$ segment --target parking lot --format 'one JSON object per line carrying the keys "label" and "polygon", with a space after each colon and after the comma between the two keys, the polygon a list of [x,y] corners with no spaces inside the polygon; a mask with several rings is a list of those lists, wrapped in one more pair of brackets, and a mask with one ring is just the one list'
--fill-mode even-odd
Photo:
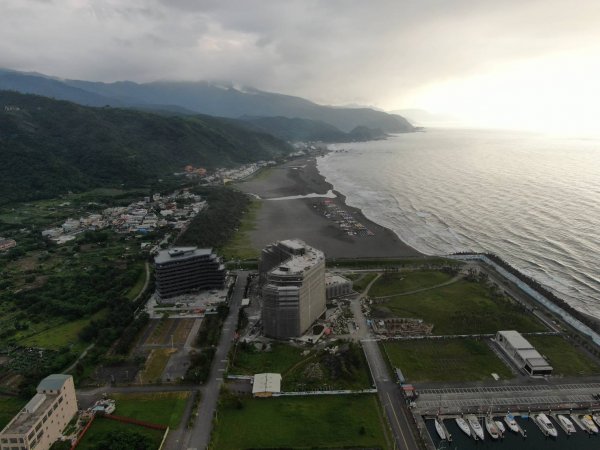
{"label": "parking lot", "polygon": [[586,384],[543,385],[456,388],[425,389],[419,391],[420,396],[416,403],[416,409],[419,414],[432,414],[440,411],[445,414],[452,414],[470,411],[487,410],[491,409],[499,411],[521,411],[545,409],[565,409],[600,406],[600,402],[593,395],[600,393],[600,383],[588,383]]}

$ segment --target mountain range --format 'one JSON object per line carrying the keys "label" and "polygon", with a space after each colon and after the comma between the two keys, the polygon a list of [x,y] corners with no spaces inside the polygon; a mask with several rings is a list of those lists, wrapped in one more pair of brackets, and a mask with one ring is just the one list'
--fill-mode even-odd
{"label": "mountain range", "polygon": [[329,124],[345,134],[351,132],[357,127],[364,129],[380,130],[384,133],[397,133],[414,131],[413,127],[404,117],[364,107],[356,108],[324,106],[299,97],[267,92],[249,87],[236,87],[230,83],[160,81],[149,83],[138,83],[127,81],[108,83],[61,79],[37,73],[27,73],[4,69],[0,69],[0,90],[12,90],[24,93],[30,93],[73,102],[88,106],[104,106],[127,107],[191,115],[198,114],[234,118],[245,116],[258,117],[283,117],[293,119],[302,119]]}
{"label": "mountain range", "polygon": [[229,166],[261,160],[277,159],[295,151],[291,145],[265,132],[254,129],[245,122],[202,115],[186,116],[169,116],[130,109],[106,107],[90,107],[40,96],[0,90],[0,203],[56,197],[69,191],[81,191],[97,187],[138,187],[157,182],[158,178],[181,172],[186,164],[210,168]]}

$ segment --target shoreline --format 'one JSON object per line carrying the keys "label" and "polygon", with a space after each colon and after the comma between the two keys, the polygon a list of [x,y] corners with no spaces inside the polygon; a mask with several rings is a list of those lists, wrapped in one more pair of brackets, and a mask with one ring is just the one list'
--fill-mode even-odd
{"label": "shoreline", "polygon": [[[236,187],[245,193],[260,197],[261,207],[258,212],[254,230],[249,233],[252,245],[259,249],[274,241],[296,237],[324,251],[329,258],[412,258],[429,256],[420,252],[401,240],[393,231],[367,218],[361,210],[346,203],[346,196],[335,189],[318,170],[316,156],[308,156],[295,159],[273,167],[266,177],[256,177],[236,183]],[[350,235],[329,218],[319,211],[325,199],[338,209],[350,215],[353,219],[366,227],[372,235]],[[335,198],[325,197],[328,192],[334,192]],[[285,197],[302,197],[309,197],[285,199]],[[310,196],[316,194],[323,197]]]}

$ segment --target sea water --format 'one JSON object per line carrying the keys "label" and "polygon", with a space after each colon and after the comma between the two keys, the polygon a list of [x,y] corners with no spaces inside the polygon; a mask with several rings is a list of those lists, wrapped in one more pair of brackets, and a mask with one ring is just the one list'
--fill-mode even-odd
{"label": "sea water", "polygon": [[480,251],[493,252],[556,292],[561,297],[580,310],[600,318],[600,272],[598,261],[600,250],[600,139],[559,138],[529,133],[501,131],[432,129],[424,132],[397,135],[386,140],[334,145],[334,151],[318,159],[319,170],[336,189],[347,196],[348,204],[359,208],[371,219],[393,230],[405,242],[426,254],[445,254],[462,251]]}

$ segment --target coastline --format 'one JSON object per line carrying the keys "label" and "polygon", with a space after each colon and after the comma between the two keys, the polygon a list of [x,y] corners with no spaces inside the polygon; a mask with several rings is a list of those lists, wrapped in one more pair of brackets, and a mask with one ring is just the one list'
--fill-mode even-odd
{"label": "coastline", "polygon": [[[254,230],[249,233],[252,245],[259,249],[276,240],[295,238],[299,238],[324,251],[328,258],[410,258],[426,256],[401,240],[393,231],[374,222],[366,217],[360,209],[347,205],[345,196],[341,193],[319,173],[315,156],[308,156],[289,161],[271,169],[265,177],[258,176],[235,184],[238,189],[261,199],[261,206],[258,212]],[[354,220],[365,226],[373,235],[350,235],[339,227],[333,220],[325,217],[319,210],[324,198],[315,197],[287,199],[283,197],[304,196],[316,194],[326,197],[328,192],[335,194],[335,198],[327,199],[338,208],[351,214]]]}

